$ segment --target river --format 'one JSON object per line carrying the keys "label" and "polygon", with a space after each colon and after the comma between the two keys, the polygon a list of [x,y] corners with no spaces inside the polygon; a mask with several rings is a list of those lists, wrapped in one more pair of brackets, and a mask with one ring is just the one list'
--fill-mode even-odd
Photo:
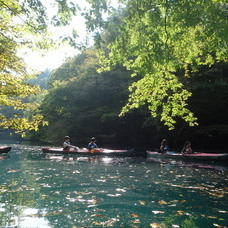
{"label": "river", "polygon": [[0,184],[0,227],[43,228],[114,227],[182,227],[223,227],[228,226],[227,220],[228,216],[228,168],[227,164],[194,164],[171,161],[155,161],[151,159],[139,157],[128,158],[88,157],[80,157],[73,155],[51,155],[43,154],[40,146],[33,146],[14,144],[8,155],[0,155],[0,166],[1,173]]}

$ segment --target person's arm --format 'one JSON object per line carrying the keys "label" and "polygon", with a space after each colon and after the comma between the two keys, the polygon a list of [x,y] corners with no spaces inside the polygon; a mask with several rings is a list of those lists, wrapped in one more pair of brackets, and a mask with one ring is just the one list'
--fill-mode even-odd
{"label": "person's arm", "polygon": [[87,147],[88,149],[92,149],[91,144],[90,142]]}
{"label": "person's arm", "polygon": [[65,141],[63,144],[63,147],[64,149],[68,147],[68,145]]}

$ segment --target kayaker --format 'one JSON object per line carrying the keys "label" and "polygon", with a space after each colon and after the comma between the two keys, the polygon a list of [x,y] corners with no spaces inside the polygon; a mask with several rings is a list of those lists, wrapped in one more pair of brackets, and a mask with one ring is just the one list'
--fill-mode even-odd
{"label": "kayaker", "polygon": [[170,150],[169,149],[169,148],[167,139],[163,139],[161,143],[161,144],[159,152],[164,153]]}
{"label": "kayaker", "polygon": [[190,141],[186,141],[184,145],[181,153],[188,154],[194,153],[193,152],[191,148],[191,142]]}
{"label": "kayaker", "polygon": [[92,137],[87,147],[90,151],[91,150],[99,147],[97,146],[95,137]]}
{"label": "kayaker", "polygon": [[70,137],[69,136],[65,136],[64,138],[63,147],[64,150],[70,150],[72,147],[74,150],[78,150],[79,148],[75,146],[70,144]]}

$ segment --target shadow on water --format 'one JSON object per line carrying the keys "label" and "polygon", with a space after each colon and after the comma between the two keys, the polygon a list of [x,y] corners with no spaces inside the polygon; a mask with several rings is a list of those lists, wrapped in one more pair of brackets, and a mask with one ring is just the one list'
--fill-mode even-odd
{"label": "shadow on water", "polygon": [[170,159],[166,158],[166,159],[153,158],[149,157],[147,158],[147,162],[155,163],[159,163],[165,165],[169,165],[187,167],[197,168],[206,169],[212,169],[216,170],[227,171],[228,169],[228,163],[224,161],[225,162],[219,161],[199,161],[201,162],[193,161],[186,161]]}

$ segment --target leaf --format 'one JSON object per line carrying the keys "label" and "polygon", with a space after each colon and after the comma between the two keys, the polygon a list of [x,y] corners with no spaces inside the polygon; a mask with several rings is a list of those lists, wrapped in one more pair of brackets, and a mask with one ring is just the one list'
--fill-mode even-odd
{"label": "leaf", "polygon": [[158,200],[158,204],[163,205],[169,204],[165,201],[163,200],[159,201]]}
{"label": "leaf", "polygon": [[216,227],[221,228],[225,228],[227,227],[219,225],[217,224],[212,224]]}
{"label": "leaf", "polygon": [[214,216],[207,216],[207,218],[216,219],[218,217]]}
{"label": "leaf", "polygon": [[157,223],[150,223],[150,227],[153,228],[162,228],[162,225]]}
{"label": "leaf", "polygon": [[18,170],[9,170],[8,173],[12,173],[19,172]]}
{"label": "leaf", "polygon": [[152,211],[153,214],[162,214],[166,212],[163,211]]}
{"label": "leaf", "polygon": [[94,214],[89,217],[105,217],[103,215],[99,214]]}
{"label": "leaf", "polygon": [[178,211],[177,212],[178,215],[183,215],[184,213],[184,212],[180,210]]}
{"label": "leaf", "polygon": [[146,202],[145,201],[141,201],[140,199],[139,203],[142,205],[146,205]]}
{"label": "leaf", "polygon": [[136,219],[131,222],[135,224],[141,223],[139,219]]}
{"label": "leaf", "polygon": [[96,225],[100,226],[98,225],[103,225],[103,223],[97,222],[93,222],[92,224]]}

